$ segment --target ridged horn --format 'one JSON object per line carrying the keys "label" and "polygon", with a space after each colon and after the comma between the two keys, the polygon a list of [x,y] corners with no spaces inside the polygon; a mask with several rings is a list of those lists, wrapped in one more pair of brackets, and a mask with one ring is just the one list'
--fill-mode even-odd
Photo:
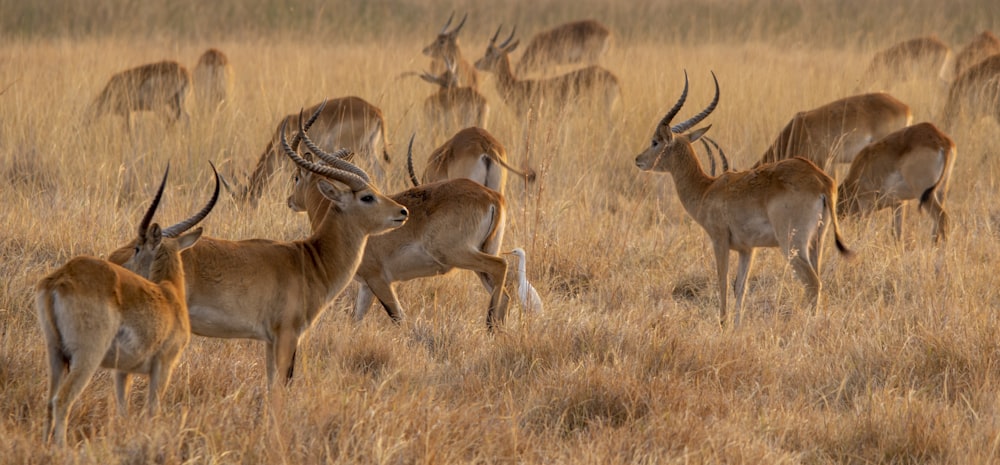
{"label": "ridged horn", "polygon": [[285,136],[285,130],[287,121],[282,124],[280,144],[286,155],[297,165],[303,169],[334,179],[345,184],[354,191],[359,191],[368,187],[369,183],[363,178],[351,172],[345,171],[334,167],[317,164],[304,159],[291,149]]}
{"label": "ridged horn", "polygon": [[675,104],[662,119],[660,123],[661,126],[669,126],[672,120],[683,106],[687,97],[689,85],[688,76],[685,69],[684,71],[684,88],[679,98]]}
{"label": "ridged horn", "polygon": [[672,132],[677,133],[681,133],[689,129],[700,122],[710,114],[717,106],[719,99],[720,92],[717,78],[713,70],[712,75],[715,86],[715,94],[711,103],[702,111],[691,118],[671,128]]}
{"label": "ridged horn", "polygon": [[214,164],[210,160],[209,162],[215,177],[215,186],[213,194],[210,199],[202,209],[191,217],[183,221],[162,230],[161,235],[164,237],[173,238],[177,237],[192,228],[204,219],[212,210],[216,204],[220,193],[221,178]]}
{"label": "ridged horn", "polygon": [[415,137],[415,132],[411,137],[409,142],[407,156],[407,167],[409,176],[412,183],[415,188],[420,184],[415,174],[413,165],[412,154],[412,149]]}
{"label": "ridged horn", "polygon": [[340,156],[336,156],[329,154],[315,144],[309,137],[305,129],[301,125],[301,116],[300,121],[299,133],[303,142],[309,150],[313,152],[318,157],[330,165],[341,170],[353,173],[369,184],[371,183],[369,176],[363,170],[352,164],[346,161]]}
{"label": "ridged horn", "polygon": [[144,238],[154,215],[162,198],[169,172],[169,163],[168,163],[160,185],[150,205],[144,215],[138,227],[138,233],[140,238]]}

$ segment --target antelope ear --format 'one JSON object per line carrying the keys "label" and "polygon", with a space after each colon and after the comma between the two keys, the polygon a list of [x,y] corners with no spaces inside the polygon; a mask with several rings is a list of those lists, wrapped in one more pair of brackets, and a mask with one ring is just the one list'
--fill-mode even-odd
{"label": "antelope ear", "polygon": [[351,189],[345,185],[336,181],[324,179],[320,179],[317,184],[317,187],[322,195],[331,201],[333,204],[342,209],[346,207],[348,203],[353,197],[353,193]]}
{"label": "antelope ear", "polygon": [[688,134],[689,142],[695,142],[707,132],[711,128],[711,124],[707,126],[693,131]]}
{"label": "antelope ear", "polygon": [[192,246],[201,238],[203,231],[203,227],[198,227],[184,234],[177,238],[179,246],[179,250],[183,250],[188,248]]}
{"label": "antelope ear", "polygon": [[419,77],[427,82],[437,85],[441,85],[438,77],[427,73],[422,73],[424,74],[419,75]]}
{"label": "antelope ear", "polygon": [[514,51],[517,47],[519,44],[520,40],[518,39],[504,48],[504,52],[510,53]]}
{"label": "antelope ear", "polygon": [[151,245],[152,248],[158,247],[162,239],[162,232],[161,228],[158,223],[153,223],[148,229],[146,235],[145,242]]}

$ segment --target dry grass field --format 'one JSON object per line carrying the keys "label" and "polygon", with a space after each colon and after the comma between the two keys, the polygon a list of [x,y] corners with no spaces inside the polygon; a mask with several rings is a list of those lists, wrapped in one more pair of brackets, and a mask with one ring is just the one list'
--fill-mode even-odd
{"label": "dry grass field", "polygon": [[[889,211],[840,224],[857,258],[846,262],[826,242],[823,306],[817,314],[796,306],[803,290],[777,248],[760,251],[751,278],[742,327],[719,329],[714,259],[708,237],[682,208],[668,174],[638,172],[633,158],[647,146],[655,125],[680,93],[685,68],[691,77],[691,95],[679,118],[687,118],[709,103],[712,70],[719,76],[722,97],[718,108],[705,122],[737,168],[749,168],[794,113],[855,93],[872,53],[904,39],[934,33],[956,49],[982,30],[1000,31],[1000,12],[992,0],[940,2],[745,0],[682,3],[670,0],[515,1],[498,4],[392,1],[128,2],[0,1],[0,283],[0,462],[14,464],[443,463],[1000,463],[1000,205],[999,125],[991,120],[968,121],[950,131],[959,150],[947,204],[955,226],[947,244],[931,246],[931,219],[909,206],[904,241],[893,240]],[[399,284],[407,320],[398,327],[376,306],[359,325],[350,320],[355,285],[335,300],[302,340],[294,379],[280,420],[272,421],[265,384],[262,342],[192,337],[154,420],[144,418],[145,379],[133,391],[131,416],[116,415],[110,372],[101,370],[71,410],[68,449],[51,449],[41,440],[48,380],[44,344],[35,314],[33,287],[39,279],[77,254],[105,255],[130,239],[168,161],[173,169],[159,219],[176,222],[201,204],[210,192],[210,159],[230,177],[243,182],[282,116],[329,97],[359,95],[384,110],[394,160],[383,193],[403,190],[406,140],[416,131],[415,159],[421,165],[440,140],[432,140],[419,107],[435,88],[402,72],[429,69],[421,50],[433,38],[452,9],[470,14],[460,39],[467,60],[478,59],[499,23],[516,24],[523,45],[533,33],[558,22],[587,17],[603,18],[618,36],[602,63],[622,81],[623,100],[610,125],[597,106],[584,101],[532,121],[512,114],[497,97],[493,75],[482,75],[481,90],[494,108],[488,129],[505,145],[514,165],[529,164],[540,173],[534,185],[510,180],[508,227],[503,249],[526,248],[529,277],[546,303],[543,314],[527,314],[514,305],[501,332],[490,336],[484,324],[488,295],[470,271]],[[192,111],[190,126],[167,127],[154,113],[139,114],[131,135],[114,115],[86,125],[83,112],[114,72],[161,59],[175,59],[190,68],[208,46],[226,52],[235,72],[232,102],[216,113]],[[207,234],[230,240],[257,237],[291,240],[309,235],[308,220],[286,208],[291,169],[285,165],[255,210],[225,199],[203,223]],[[942,84],[930,79],[885,88],[913,107],[915,122],[935,119],[944,101]]]}

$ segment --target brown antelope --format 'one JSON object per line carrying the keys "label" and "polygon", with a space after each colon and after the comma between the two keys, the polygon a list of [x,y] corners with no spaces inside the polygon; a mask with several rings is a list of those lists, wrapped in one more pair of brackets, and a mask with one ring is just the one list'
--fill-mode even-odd
{"label": "brown antelope", "polygon": [[476,70],[462,55],[458,42],[458,34],[464,25],[467,18],[467,13],[453,30],[447,31],[454,16],[453,12],[448,20],[433,42],[424,47],[422,54],[432,58],[431,69],[432,74],[441,74],[447,69],[446,60],[454,63],[457,70],[457,85],[474,89],[478,89],[478,76]]}
{"label": "brown antelope", "polygon": [[[380,109],[361,98],[352,96],[324,101],[306,109],[315,121],[309,128],[314,140],[323,147],[334,148],[346,148],[363,155],[363,160],[360,164],[364,171],[371,170],[377,180],[385,181],[385,172],[377,159],[376,153],[381,146],[383,160],[388,163],[391,159],[386,149],[387,144],[385,122]],[[247,186],[238,189],[235,195],[239,200],[255,205],[279,165],[285,158],[279,150],[281,137],[288,137],[281,129],[291,124],[293,129],[298,126],[299,113],[287,115],[282,119],[251,174]]]}
{"label": "brown antelope", "polygon": [[99,368],[115,369],[114,383],[119,414],[126,415],[132,374],[146,374],[150,377],[147,410],[150,417],[156,414],[161,396],[169,382],[173,368],[190,339],[190,328],[185,298],[185,280],[181,252],[194,244],[201,237],[201,228],[184,233],[208,214],[218,197],[219,183],[217,176],[215,193],[207,207],[181,230],[175,230],[173,236],[164,237],[158,224],[149,225],[163,193],[167,177],[166,172],[155,197],[140,224],[132,258],[122,266],[93,257],[83,256],[74,258],[39,282],[36,287],[36,304],[40,325],[46,340],[50,378],[44,436],[61,446],[65,444],[68,415],[73,404]]}
{"label": "brown antelope", "polygon": [[612,41],[612,34],[608,27],[595,20],[582,20],[566,23],[536,34],[528,44],[519,60],[516,71],[518,75],[526,75],[538,70],[557,65],[582,63],[591,64],[596,64],[601,56],[609,49]]}
{"label": "brown antelope", "polygon": [[[486,319],[487,328],[491,331],[504,322],[509,304],[509,297],[505,289],[507,263],[498,255],[504,235],[506,210],[504,198],[500,193],[465,178],[458,178],[414,187],[390,197],[410,210],[410,219],[401,228],[370,238],[355,279],[360,285],[354,313],[355,321],[361,321],[376,297],[391,319],[398,324],[405,316],[395,290],[395,282],[444,274],[456,268],[474,270],[491,296]],[[322,181],[322,176],[300,169],[287,205],[294,211],[308,213],[313,229],[317,227],[328,202],[316,192],[316,184]],[[315,155],[334,165],[341,163],[337,155],[326,154],[320,150]]]}
{"label": "brown antelope", "polygon": [[497,90],[503,100],[520,115],[526,114],[531,107],[538,108],[543,100],[550,100],[549,104],[558,108],[569,102],[590,99],[602,99],[606,112],[610,114],[620,96],[620,87],[617,77],[609,71],[599,66],[591,66],[551,78],[534,80],[523,80],[516,77],[511,69],[509,54],[518,47],[519,41],[511,42],[517,29],[512,30],[510,37],[500,44],[496,43],[502,25],[490,40],[484,56],[474,63],[477,69],[495,74]]}
{"label": "brown antelope", "polygon": [[983,31],[969,42],[956,56],[954,62],[954,76],[961,76],[966,70],[989,57],[1000,53],[1000,40],[993,34],[989,31]]}
{"label": "brown antelope", "polygon": [[429,121],[437,122],[436,127],[442,127],[448,133],[461,128],[473,126],[486,127],[490,109],[487,101],[475,88],[458,86],[458,82],[455,63],[445,58],[446,70],[438,75],[423,72],[420,76],[423,80],[438,85],[440,90],[425,100],[424,107],[425,119]]}
{"label": "brown antelope", "polygon": [[948,227],[948,216],[943,206],[944,195],[947,191],[955,155],[955,146],[952,140],[931,123],[923,122],[895,132],[865,147],[854,160],[846,177],[838,188],[838,212],[845,216],[891,208],[894,214],[894,232],[897,239],[902,239],[904,204],[907,200],[920,199],[920,209],[928,208],[936,221],[931,238],[935,242],[946,239]]}
{"label": "brown antelope", "polygon": [[983,116],[989,116],[1000,124],[1000,53],[985,59],[967,69],[951,83],[941,119],[942,128],[949,131],[961,117],[977,118]]}
{"label": "brown antelope", "polygon": [[232,68],[226,55],[218,49],[210,48],[201,55],[193,72],[193,84],[196,103],[201,109],[213,110],[218,108],[225,103],[230,96],[231,92],[233,76]]}
{"label": "brown antelope", "polygon": [[870,93],[843,98],[808,111],[799,112],[787,124],[754,167],[797,156],[806,158],[825,170],[831,169],[834,163],[850,163],[858,152],[868,144],[910,124],[912,116],[909,106],[886,93]]}
{"label": "brown antelope", "polygon": [[717,104],[719,93],[717,80],[715,98],[707,108],[687,121],[671,127],[670,122],[684,104],[687,92],[687,78],[685,73],[685,87],[680,99],[663,118],[654,133],[650,147],[637,156],[635,162],[640,170],[668,172],[672,175],[678,196],[686,211],[705,229],[713,245],[719,282],[720,322],[725,325],[727,306],[727,282],[730,250],[737,251],[739,258],[734,289],[736,298],[735,325],[739,324],[749,273],[757,247],[780,247],[807,290],[803,300],[818,309],[821,290],[819,275],[823,241],[827,226],[832,224],[838,249],[843,255],[851,253],[842,241],[836,216],[837,194],[833,180],[808,159],[796,157],[747,171],[729,171],[715,178],[705,174],[690,144],[702,137],[710,126],[682,134],[710,114]]}
{"label": "brown antelope", "polygon": [[948,80],[951,72],[948,66],[952,57],[951,48],[935,36],[928,36],[911,39],[894,45],[875,54],[867,69],[863,80],[864,84],[883,83],[890,83],[936,75],[943,81]]}
{"label": "brown antelope", "polygon": [[[530,182],[535,179],[535,172],[529,168],[522,172],[508,164],[506,152],[502,144],[485,129],[474,127],[470,127],[460,131],[434,151],[431,155],[422,176],[423,184],[459,178],[468,178],[504,195],[508,170]],[[412,168],[412,139],[407,156],[410,178],[414,186],[420,185]]]}
{"label": "brown antelope", "polygon": [[[288,242],[260,239],[231,241],[207,237],[183,253],[187,287],[187,299],[192,332],[198,336],[254,339],[266,342],[266,365],[268,388],[272,387],[276,374],[284,375],[286,383],[291,381],[298,342],[324,310],[329,302],[340,294],[349,283],[361,261],[361,256],[369,236],[397,228],[406,222],[408,213],[405,207],[379,193],[362,170],[345,162],[351,171],[319,165],[303,159],[288,145],[283,126],[279,131],[279,143],[284,153],[300,167],[315,170],[330,179],[318,182],[317,189],[329,202],[310,236],[303,240]],[[120,263],[129,259],[133,247],[131,243],[113,252],[109,260]]]}
{"label": "brown antelope", "polygon": [[187,69],[174,61],[163,61],[133,68],[120,72],[112,76],[102,91],[87,110],[87,122],[93,122],[109,112],[125,117],[127,127],[131,130],[133,126],[132,113],[138,111],[153,111],[162,113],[171,125],[180,120],[188,121],[189,117],[185,107],[185,100],[190,87],[191,77]]}

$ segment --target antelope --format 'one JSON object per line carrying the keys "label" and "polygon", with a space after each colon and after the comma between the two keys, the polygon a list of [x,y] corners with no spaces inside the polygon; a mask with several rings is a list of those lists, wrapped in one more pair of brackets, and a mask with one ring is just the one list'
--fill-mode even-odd
{"label": "antelope", "polygon": [[842,215],[856,215],[892,207],[894,215],[894,232],[897,239],[902,239],[903,206],[907,200],[920,199],[920,209],[928,208],[935,219],[932,239],[935,243],[946,238],[948,227],[948,216],[943,206],[944,195],[947,191],[955,155],[955,145],[950,138],[931,123],[923,122],[895,132],[865,147],[854,160],[846,177],[838,188],[838,212]]}
{"label": "antelope", "polygon": [[226,102],[231,92],[232,84],[232,68],[226,55],[218,49],[210,48],[201,55],[193,72],[193,84],[196,101],[202,109],[217,109]]}
{"label": "antelope", "polygon": [[[498,256],[505,229],[506,203],[501,194],[464,177],[416,186],[390,197],[410,210],[410,219],[400,228],[370,238],[354,279],[360,284],[354,311],[354,321],[361,322],[376,297],[393,322],[399,324],[405,317],[395,289],[396,282],[444,274],[456,268],[475,270],[486,290],[491,294],[486,320],[487,329],[492,332],[504,322],[509,304],[505,283],[508,268],[505,260]],[[314,230],[323,219],[322,213],[329,201],[317,194],[316,184],[323,182],[321,174],[300,169],[287,205],[294,211],[307,213]],[[340,154],[328,154],[319,149],[315,154],[328,163],[340,165]],[[303,132],[303,141],[309,137]]]}
{"label": "antelope", "polygon": [[536,313],[541,313],[543,310],[543,304],[536,290],[527,279],[526,272],[526,252],[521,248],[516,248],[511,251],[506,253],[515,256],[517,264],[518,297],[523,309],[529,312]]}
{"label": "antelope", "polygon": [[583,63],[596,64],[601,56],[609,49],[612,41],[612,34],[608,27],[595,20],[580,20],[566,23],[536,34],[528,44],[518,63],[516,71],[518,75],[525,75],[554,65]]}
{"label": "antelope", "polygon": [[180,252],[189,248],[201,237],[202,228],[186,232],[208,214],[218,197],[219,183],[217,176],[215,192],[206,209],[170,236],[164,236],[158,224],[149,225],[162,197],[169,167],[153,200],[139,225],[134,254],[123,266],[94,257],[78,256],[44,278],[36,285],[36,306],[40,325],[46,341],[50,378],[44,434],[46,442],[53,441],[59,446],[65,445],[69,410],[100,367],[115,370],[114,382],[118,410],[121,415],[127,414],[132,374],[146,374],[150,377],[146,411],[151,418],[156,414],[161,396],[169,382],[172,371],[190,338],[190,327],[185,299],[185,276]]}
{"label": "antelope", "polygon": [[1000,53],[1000,40],[993,34],[989,31],[983,31],[969,42],[956,56],[954,62],[954,76],[961,76],[966,70],[989,57]]}
{"label": "antelope", "polygon": [[464,25],[467,18],[467,13],[455,28],[450,31],[448,29],[454,17],[454,12],[452,14],[433,42],[424,47],[422,51],[424,55],[432,58],[431,69],[432,74],[441,74],[447,69],[446,60],[454,63],[457,70],[457,85],[474,89],[478,89],[478,76],[475,68],[467,61],[463,57],[458,42],[458,34]]}
{"label": "antelope", "polygon": [[[364,162],[361,164],[372,170],[376,179],[384,180],[385,172],[376,158],[377,149],[381,146],[383,160],[387,163],[391,160],[386,148],[387,144],[385,123],[381,110],[360,97],[349,96],[324,101],[307,109],[315,122],[310,128],[318,144],[328,147],[348,148],[355,152],[363,154]],[[239,188],[235,193],[236,198],[242,202],[255,205],[284,157],[279,152],[281,137],[287,137],[282,130],[287,125],[297,126],[300,114],[288,114],[282,119],[251,174],[247,186]]]}
{"label": "antelope", "polygon": [[989,116],[1000,124],[1000,53],[985,59],[967,69],[951,83],[941,119],[942,127],[949,131],[962,115],[970,117]]}
{"label": "antelope", "polygon": [[[439,147],[431,154],[422,178],[424,184],[459,178],[467,178],[504,195],[508,170],[530,182],[536,178],[535,172],[529,168],[522,172],[508,164],[506,152],[502,144],[486,130],[478,127],[470,127],[457,132],[454,136]],[[411,181],[415,187],[420,185],[413,170],[412,157],[412,138],[407,157],[407,164]]]}
{"label": "antelope", "polygon": [[516,31],[515,27],[508,38],[498,45],[496,41],[502,27],[501,25],[490,40],[485,53],[475,64],[477,69],[495,74],[497,90],[503,100],[521,115],[526,114],[531,107],[538,108],[542,100],[551,100],[556,107],[578,99],[599,98],[603,97],[606,111],[610,114],[620,95],[620,87],[617,77],[609,71],[599,66],[591,66],[551,78],[535,80],[526,80],[518,79],[511,70],[509,55],[518,46],[519,41],[511,42]]}
{"label": "antelope", "polygon": [[719,91],[717,80],[714,100],[701,113],[671,128],[670,123],[685,102],[688,86],[685,72],[685,86],[680,98],[663,118],[654,133],[651,145],[635,158],[636,167],[644,171],[669,172],[673,178],[678,197],[686,211],[701,225],[711,239],[716,260],[720,301],[720,323],[726,325],[729,250],[735,250],[739,257],[734,291],[736,298],[734,326],[739,325],[749,272],[757,247],[780,247],[784,255],[789,257],[798,278],[805,286],[806,293],[803,302],[818,310],[821,288],[819,274],[824,236],[828,225],[832,224],[838,250],[849,257],[851,253],[841,238],[836,214],[837,196],[833,180],[806,158],[795,157],[746,171],[728,171],[715,178],[705,174],[690,144],[702,137],[711,125],[683,134],[709,115],[718,103]]}
{"label": "antelope", "polygon": [[[327,178],[317,183],[317,189],[328,202],[311,235],[306,239],[289,242],[261,239],[234,241],[206,237],[182,254],[186,276],[187,300],[192,332],[200,336],[224,338],[247,338],[265,342],[267,385],[271,392],[277,374],[284,376],[286,386],[291,380],[299,341],[325,309],[328,303],[339,295],[349,283],[361,261],[361,256],[369,237],[401,226],[408,220],[407,208],[381,194],[362,170],[345,162],[352,171],[315,164],[300,157],[284,137],[286,121],[279,130],[279,147],[300,167],[320,172]],[[129,244],[110,254],[110,261],[121,263],[131,258],[133,245]],[[298,146],[297,135],[292,144]]]}
{"label": "antelope", "polygon": [[850,163],[861,149],[870,143],[910,124],[912,116],[909,106],[886,93],[868,93],[840,99],[814,109],[797,113],[787,124],[753,168],[796,156],[804,157],[825,170],[829,170],[835,162]]}
{"label": "antelope", "polygon": [[108,113],[113,113],[124,117],[129,131],[133,128],[132,112],[140,111],[155,111],[165,116],[170,126],[180,120],[189,121],[189,116],[184,106],[186,97],[190,87],[191,77],[187,69],[174,61],[162,61],[132,68],[113,75],[104,88],[87,110],[87,122],[91,123]]}
{"label": "antelope", "polygon": [[487,100],[473,87],[458,87],[458,77],[454,62],[445,57],[446,70],[438,75],[424,73],[419,76],[424,80],[439,86],[439,91],[428,97],[424,103],[425,118],[429,121],[436,121],[446,128],[456,127],[460,128],[473,126],[486,127],[490,109]]}
{"label": "antelope", "polygon": [[913,78],[920,78],[930,75],[932,71],[943,81],[947,80],[950,70],[947,66],[952,58],[951,48],[935,36],[928,36],[911,39],[894,45],[875,54],[870,63],[865,74],[864,82],[869,83],[878,82],[883,80],[896,81],[904,81]]}

